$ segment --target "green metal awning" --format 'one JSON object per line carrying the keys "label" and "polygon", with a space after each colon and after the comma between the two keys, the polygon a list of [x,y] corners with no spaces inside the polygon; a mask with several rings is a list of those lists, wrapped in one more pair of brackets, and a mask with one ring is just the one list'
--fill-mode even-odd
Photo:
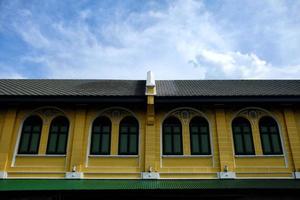
{"label": "green metal awning", "polygon": [[165,190],[178,190],[219,189],[300,189],[300,180],[291,179],[289,180],[252,180],[196,180],[90,180],[86,180],[44,179],[8,179],[0,180],[0,191],[25,191],[30,190],[39,191],[46,190],[78,190],[154,190],[158,189]]}

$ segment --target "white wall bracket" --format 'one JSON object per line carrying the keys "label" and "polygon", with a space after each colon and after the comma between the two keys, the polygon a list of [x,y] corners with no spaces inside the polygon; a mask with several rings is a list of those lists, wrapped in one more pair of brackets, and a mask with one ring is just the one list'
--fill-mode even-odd
{"label": "white wall bracket", "polygon": [[6,179],[7,177],[7,172],[3,171],[0,171],[0,179]]}
{"label": "white wall bracket", "polygon": [[221,179],[235,179],[236,177],[236,173],[234,172],[218,172],[218,178]]}
{"label": "white wall bracket", "polygon": [[82,179],[83,177],[83,172],[66,172],[66,174],[65,178],[68,179]]}
{"label": "white wall bracket", "polygon": [[294,172],[294,178],[296,179],[300,179],[300,172]]}
{"label": "white wall bracket", "polygon": [[160,177],[160,176],[158,172],[142,172],[141,174],[141,178],[144,179],[159,179]]}

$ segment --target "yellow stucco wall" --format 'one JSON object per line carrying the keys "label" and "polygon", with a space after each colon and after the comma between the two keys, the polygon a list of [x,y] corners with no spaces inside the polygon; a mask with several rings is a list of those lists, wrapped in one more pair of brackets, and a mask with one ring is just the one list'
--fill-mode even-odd
{"label": "yellow stucco wall", "polygon": [[[296,108],[276,106],[271,107],[241,107],[220,105],[216,106],[189,106],[154,109],[154,100],[151,96],[148,100],[148,107],[126,106],[83,106],[51,107],[47,106],[39,107],[8,107],[0,110],[0,171],[6,171],[9,178],[64,178],[66,172],[70,172],[75,165],[77,172],[83,172],[84,178],[119,179],[137,179],[141,177],[141,172],[148,171],[149,167],[160,174],[160,178],[171,179],[204,179],[217,178],[217,173],[223,171],[226,166],[230,172],[236,172],[237,178],[293,178],[293,172],[300,171],[300,110]],[[39,115],[43,120],[43,126],[38,155],[17,155],[17,150],[23,121],[32,114]],[[104,114],[112,120],[111,155],[100,156],[89,155],[90,135],[93,119]],[[172,115],[176,116],[182,122],[183,134],[183,156],[162,156],[162,123],[165,118]],[[258,122],[259,118],[266,115],[271,116],[276,120],[279,126],[284,155],[263,155],[258,128]],[[248,118],[251,124],[256,155],[248,156],[235,156],[232,135],[231,122],[235,116],[242,116]],[[139,123],[139,154],[132,156],[118,156],[118,146],[119,122],[127,115],[136,117]],[[211,155],[199,156],[191,155],[190,151],[189,122],[193,116],[202,116],[209,122],[211,145]],[[66,116],[70,121],[69,135],[66,155],[45,155],[46,150],[49,128],[52,119],[61,115]],[[256,113],[253,117],[249,112]]]}

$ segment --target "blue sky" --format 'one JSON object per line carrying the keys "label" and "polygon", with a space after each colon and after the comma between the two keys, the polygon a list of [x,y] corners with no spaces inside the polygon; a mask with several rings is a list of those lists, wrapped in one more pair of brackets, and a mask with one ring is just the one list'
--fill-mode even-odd
{"label": "blue sky", "polygon": [[158,79],[300,79],[300,1],[288,0],[213,0],[180,0],[176,1],[150,0],[81,0],[0,0],[0,78],[48,78],[113,79],[145,79],[147,70],[152,70]]}

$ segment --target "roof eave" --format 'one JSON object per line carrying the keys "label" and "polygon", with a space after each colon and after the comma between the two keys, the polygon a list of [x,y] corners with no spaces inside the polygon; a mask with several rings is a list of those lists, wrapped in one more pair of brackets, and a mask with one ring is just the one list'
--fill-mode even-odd
{"label": "roof eave", "polygon": [[155,102],[158,103],[199,103],[197,102],[206,103],[258,103],[256,102],[263,103],[300,103],[300,96],[156,96],[155,98]]}

